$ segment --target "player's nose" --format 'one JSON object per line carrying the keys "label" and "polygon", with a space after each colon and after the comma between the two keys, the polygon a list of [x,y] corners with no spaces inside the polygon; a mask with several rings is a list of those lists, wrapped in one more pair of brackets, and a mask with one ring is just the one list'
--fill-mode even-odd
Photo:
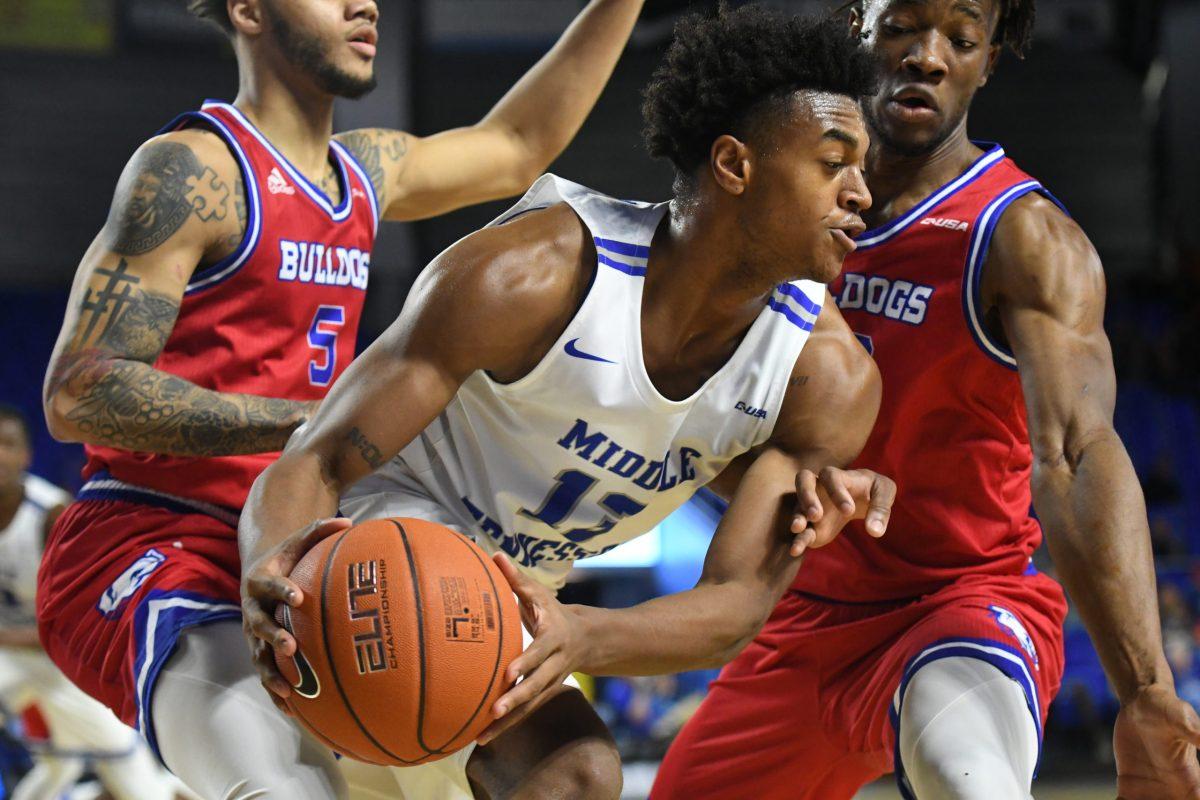
{"label": "player's nose", "polygon": [[945,59],[941,53],[942,36],[936,31],[930,30],[915,39],[902,61],[902,67],[911,74],[918,75],[926,79],[940,80],[945,77],[948,69]]}
{"label": "player's nose", "polygon": [[378,21],[380,14],[378,3],[374,0],[353,0],[347,4],[346,15],[348,20],[362,18],[374,23]]}

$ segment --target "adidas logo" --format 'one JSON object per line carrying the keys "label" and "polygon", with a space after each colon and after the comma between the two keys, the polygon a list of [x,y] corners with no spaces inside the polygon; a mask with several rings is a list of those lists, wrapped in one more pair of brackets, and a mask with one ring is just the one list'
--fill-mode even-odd
{"label": "adidas logo", "polygon": [[277,167],[273,167],[271,172],[268,177],[267,183],[269,192],[276,195],[280,194],[295,195],[295,188],[289,184]]}

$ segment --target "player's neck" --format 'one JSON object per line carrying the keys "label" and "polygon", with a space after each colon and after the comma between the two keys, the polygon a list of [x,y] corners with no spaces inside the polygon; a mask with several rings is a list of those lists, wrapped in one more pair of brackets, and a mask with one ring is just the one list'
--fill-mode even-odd
{"label": "player's neck", "polygon": [[290,83],[277,72],[259,69],[252,72],[243,70],[238,96],[234,103],[271,142],[280,151],[309,178],[319,179],[324,172],[329,158],[329,143],[333,130],[333,97],[294,82]]}
{"label": "player's neck", "polygon": [[24,499],[24,484],[19,481],[11,485],[0,488],[0,531],[4,531],[11,523]]}
{"label": "player's neck", "polygon": [[956,178],[982,153],[967,137],[965,117],[963,122],[950,136],[930,152],[915,155],[898,151],[881,142],[872,147],[868,155],[868,182],[873,201],[871,210],[864,215],[869,227],[874,228],[904,214],[940,187]]}
{"label": "player's neck", "polygon": [[782,279],[757,275],[739,260],[737,248],[731,246],[738,234],[720,223],[731,218],[730,214],[718,215],[697,202],[683,212],[679,203],[672,203],[671,210],[654,237],[643,294],[643,317],[670,321],[666,328],[679,332],[681,343],[698,336],[718,340],[727,336],[739,338],[761,312],[766,297]]}

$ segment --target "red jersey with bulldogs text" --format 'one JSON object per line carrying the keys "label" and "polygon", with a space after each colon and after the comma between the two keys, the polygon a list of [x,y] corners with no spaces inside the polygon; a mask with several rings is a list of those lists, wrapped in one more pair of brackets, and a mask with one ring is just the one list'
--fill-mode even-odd
{"label": "red jersey with bulldogs text", "polygon": [[[244,239],[231,257],[194,273],[183,297],[177,323],[154,367],[215,391],[306,401],[321,399],[352,359],[379,218],[377,198],[363,167],[337,141],[330,142],[330,156],[339,180],[341,198],[332,200],[305,178],[233,105],[209,102],[199,111],[183,114],[164,129],[205,128],[222,137],[236,159],[244,182],[247,221]],[[239,511],[254,480],[279,454],[197,458],[154,455],[89,445],[84,476],[89,479],[80,498],[133,499],[129,492],[147,489],[230,511]]]}
{"label": "red jersey with bulldogs text", "polygon": [[980,309],[980,276],[996,226],[1007,206],[1030,192],[1046,191],[1010,160],[994,145],[964,172],[898,219],[858,237],[858,249],[846,259],[842,275],[829,288],[853,332],[874,357],[881,371],[884,391],[878,421],[857,463],[894,478],[899,492],[885,538],[872,540],[856,522],[829,546],[810,554],[793,587],[801,592],[835,600],[863,602],[918,597],[965,575],[1016,575],[1030,569],[1030,557],[1042,539],[1040,524],[1032,517],[1030,484],[1032,461],[1023,395],[1013,354],[986,330]]}

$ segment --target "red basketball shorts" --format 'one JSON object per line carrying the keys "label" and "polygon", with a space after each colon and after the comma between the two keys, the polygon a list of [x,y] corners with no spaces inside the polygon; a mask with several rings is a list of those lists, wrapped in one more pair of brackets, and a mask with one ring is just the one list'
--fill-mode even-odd
{"label": "red basketball shorts", "polygon": [[904,685],[921,667],[944,657],[971,657],[993,664],[1022,687],[1040,736],[1048,707],[1059,687],[1063,668],[1062,625],[1067,605],[1060,587],[1052,579],[1037,573],[1010,577],[977,576],[965,578],[921,599],[881,604],[840,604],[789,592],[777,607],[760,634],[714,681],[704,702],[674,742],[658,774],[650,800],[726,800],[734,797],[761,800],[849,800],[862,785],[900,766],[896,761],[897,726]]}
{"label": "red basketball shorts", "polygon": [[50,533],[39,574],[38,615],[41,640],[51,658],[75,684],[113,710],[127,724],[138,728],[155,748],[154,734],[149,720],[150,700],[158,673],[169,658],[182,631],[189,627],[224,619],[240,619],[239,562],[234,514],[222,519],[164,499],[156,505],[120,500],[84,500],[68,506]]}

